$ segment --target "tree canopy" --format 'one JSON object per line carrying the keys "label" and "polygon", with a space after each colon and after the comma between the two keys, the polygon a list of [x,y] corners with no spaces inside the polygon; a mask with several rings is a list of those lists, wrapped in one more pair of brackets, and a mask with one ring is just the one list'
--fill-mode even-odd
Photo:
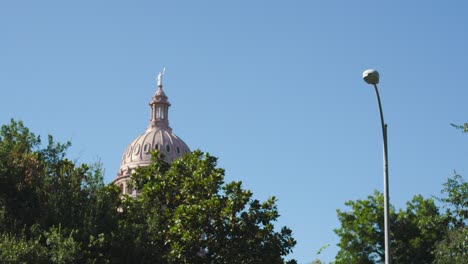
{"label": "tree canopy", "polygon": [[294,259],[286,262],[285,256],[289,254],[296,243],[292,236],[292,232],[288,227],[275,228],[274,224],[279,216],[275,196],[263,202],[253,198],[253,193],[243,188],[241,182],[224,183],[224,170],[217,167],[216,158],[200,151],[195,151],[170,164],[165,162],[160,152],[153,152],[153,162],[150,166],[138,169],[132,176],[132,184],[141,191],[138,197],[121,196],[119,188],[113,184],[104,185],[102,167],[98,164],[88,165],[75,163],[66,158],[66,151],[70,143],[56,143],[51,135],[43,148],[41,138],[33,134],[20,122],[12,120],[10,124],[2,126],[0,132],[0,262],[7,263],[295,263]]}
{"label": "tree canopy", "polygon": [[[441,198],[425,198],[420,195],[415,195],[411,201],[407,202],[406,209],[401,209],[397,211],[392,207],[390,211],[391,249],[393,263],[468,263],[468,256],[466,252],[466,244],[468,244],[467,227],[468,185],[460,175],[456,174],[448,179],[442,192],[445,196]],[[349,201],[344,204],[351,209],[347,211],[337,210],[338,218],[342,226],[334,231],[340,237],[340,250],[336,257],[336,263],[381,263],[384,257],[383,194],[377,192],[363,200]],[[437,206],[436,200],[441,202],[441,207]]]}
{"label": "tree canopy", "polygon": [[[406,209],[401,209],[396,212],[394,208],[390,208],[391,253],[393,263],[427,263],[444,264],[457,263],[468,264],[468,254],[466,249],[468,244],[468,184],[463,177],[455,172],[453,176],[448,178],[447,182],[443,184],[442,197],[434,197],[426,199],[420,195],[415,195],[411,201],[407,202]],[[340,228],[335,229],[335,233],[339,236],[340,240],[338,245],[340,249],[336,257],[335,263],[382,263],[384,258],[383,195],[376,191],[372,195],[363,200],[349,201],[344,204],[350,209],[347,211],[337,210],[338,218],[341,224]],[[456,128],[468,133],[468,122],[463,125],[450,124]],[[439,206],[435,203],[439,201]]]}

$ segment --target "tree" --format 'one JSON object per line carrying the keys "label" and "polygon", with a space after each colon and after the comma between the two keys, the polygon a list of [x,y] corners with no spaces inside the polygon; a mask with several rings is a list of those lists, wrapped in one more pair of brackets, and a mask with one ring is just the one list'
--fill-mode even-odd
{"label": "tree", "polygon": [[[392,259],[393,263],[432,263],[434,256],[433,252],[436,242],[440,240],[444,237],[446,228],[446,220],[440,213],[433,199],[425,199],[421,196],[417,194],[411,201],[407,202],[407,209],[396,212],[392,207],[390,213]],[[366,200],[349,201],[344,204],[352,209],[348,211],[337,210],[339,219],[342,226],[334,231],[340,237],[339,250],[336,259],[336,263],[382,263],[384,255],[383,195],[376,191],[373,196],[368,196]]]}
{"label": "tree", "polygon": [[104,245],[109,245],[108,241],[96,239],[96,237],[109,237],[116,225],[118,216],[116,212],[117,206],[120,202],[119,193],[117,186],[104,186],[100,165],[89,166],[85,164],[78,165],[65,158],[65,153],[70,143],[55,143],[53,137],[49,135],[47,145],[42,147],[41,138],[33,134],[22,123],[11,120],[10,124],[2,126],[0,130],[0,234],[4,240],[0,254],[2,262],[10,262],[8,256],[18,256],[15,262],[24,263],[64,263],[75,262],[86,263],[86,259],[99,259],[102,254]]}
{"label": "tree", "polygon": [[[337,209],[338,217],[341,223],[341,228],[335,230],[335,232],[340,238],[340,250],[337,255],[336,260],[337,263],[376,263],[381,260],[384,253],[383,243],[384,239],[383,230],[383,195],[376,191],[373,196],[368,196],[366,200],[349,201],[344,204],[352,209],[349,213]],[[391,218],[394,219],[394,213],[391,209]]]}
{"label": "tree", "polygon": [[447,217],[439,212],[439,209],[432,198],[426,199],[420,195],[416,195],[409,203],[408,201],[406,210],[400,210],[393,224],[393,230],[394,239],[392,239],[392,261],[395,263],[432,263],[434,259],[434,251],[436,243],[445,237],[447,232],[446,227],[448,223]]}
{"label": "tree", "polygon": [[[468,244],[468,229],[467,225],[468,213],[468,183],[464,181],[463,177],[455,172],[453,178],[449,178],[445,184],[442,193],[447,197],[440,198],[436,198],[441,201],[446,209],[446,214],[451,221],[448,227],[448,231],[447,236],[436,244],[434,264],[467,263],[468,263],[468,254],[465,252]],[[456,128],[461,129],[466,133],[468,132],[468,122],[463,126],[451,124]]]}
{"label": "tree", "polygon": [[453,178],[449,178],[445,184],[442,193],[447,196],[443,198],[438,198],[446,209],[446,215],[450,221],[449,223],[447,236],[436,244],[435,251],[435,259],[434,263],[438,264],[461,263],[468,263],[468,255],[466,252],[466,248],[468,244],[468,227],[466,226],[468,217],[468,183],[464,181],[463,177],[455,172]]}
{"label": "tree", "polygon": [[224,183],[224,170],[216,166],[216,158],[197,150],[170,164],[166,163],[159,152],[153,152],[153,162],[150,166],[140,169],[132,176],[134,186],[142,192],[136,199],[120,195],[120,189],[114,184],[104,185],[101,165],[77,164],[66,158],[66,151],[70,144],[55,143],[52,136],[48,136],[48,143],[43,147],[40,137],[34,135],[22,123],[13,120],[0,128],[0,263],[7,263],[223,263],[297,263],[283,260],[296,243],[289,228],[283,227],[278,230],[273,226],[279,215],[274,196],[263,203],[253,198],[253,193],[242,188],[241,182]]}
{"label": "tree", "polygon": [[[252,198],[252,192],[243,189],[240,182],[224,183],[224,170],[216,167],[216,158],[197,150],[175,161],[171,164],[167,164],[159,152],[154,152],[152,165],[139,169],[132,176],[135,187],[142,191],[137,198],[124,197],[122,208],[119,237],[116,247],[122,256],[143,263],[284,263],[283,257],[289,253],[296,242],[291,235],[291,230],[285,226],[276,232],[273,223],[279,216],[274,197],[262,202]],[[125,243],[133,237],[133,244]]]}
{"label": "tree", "polygon": [[[466,247],[468,243],[467,224],[468,208],[468,185],[461,176],[456,174],[447,180],[442,191],[445,196],[436,200],[442,203],[442,207],[438,207],[432,198],[426,199],[419,195],[414,196],[412,200],[406,203],[406,209],[401,209],[397,212],[391,207],[390,215],[392,263],[468,263],[468,256],[466,252]],[[349,201],[344,204],[351,209],[347,211],[336,210],[342,226],[334,231],[340,238],[340,250],[336,257],[336,263],[381,263],[384,255],[383,214],[383,195],[376,191],[373,196],[368,196],[366,200]]]}
{"label": "tree", "polygon": [[456,172],[454,172],[454,176],[452,178],[448,178],[446,183],[443,184],[444,189],[440,192],[446,196],[441,198],[435,198],[442,202],[443,206],[446,210],[446,214],[450,217],[451,221],[451,225],[455,227],[460,227],[465,226],[468,219],[468,184],[463,178],[463,177]]}

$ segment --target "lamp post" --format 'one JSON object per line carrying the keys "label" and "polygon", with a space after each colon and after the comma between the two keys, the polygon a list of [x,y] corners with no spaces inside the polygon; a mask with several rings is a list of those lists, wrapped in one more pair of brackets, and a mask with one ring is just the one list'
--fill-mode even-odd
{"label": "lamp post", "polygon": [[363,72],[363,78],[366,83],[373,85],[375,90],[378,102],[380,114],[383,137],[384,173],[384,223],[385,245],[385,264],[391,264],[390,241],[389,211],[389,194],[388,171],[388,158],[387,135],[387,125],[384,121],[383,113],[379,94],[377,86],[379,82],[379,74],[376,70],[370,69]]}

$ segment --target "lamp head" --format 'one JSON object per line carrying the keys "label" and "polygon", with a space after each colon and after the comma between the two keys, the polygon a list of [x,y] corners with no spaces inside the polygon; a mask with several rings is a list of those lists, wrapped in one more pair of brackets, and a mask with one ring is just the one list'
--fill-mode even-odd
{"label": "lamp head", "polygon": [[363,72],[363,78],[366,83],[374,85],[379,83],[379,74],[376,70],[372,69],[368,69]]}

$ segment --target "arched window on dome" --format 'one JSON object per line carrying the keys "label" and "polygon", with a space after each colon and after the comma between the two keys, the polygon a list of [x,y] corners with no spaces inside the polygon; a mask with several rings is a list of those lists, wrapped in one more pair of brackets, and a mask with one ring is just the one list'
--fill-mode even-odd
{"label": "arched window on dome", "polygon": [[150,154],[151,148],[151,144],[150,143],[146,143],[144,146],[144,150],[143,148],[144,153],[148,154],[149,152]]}

